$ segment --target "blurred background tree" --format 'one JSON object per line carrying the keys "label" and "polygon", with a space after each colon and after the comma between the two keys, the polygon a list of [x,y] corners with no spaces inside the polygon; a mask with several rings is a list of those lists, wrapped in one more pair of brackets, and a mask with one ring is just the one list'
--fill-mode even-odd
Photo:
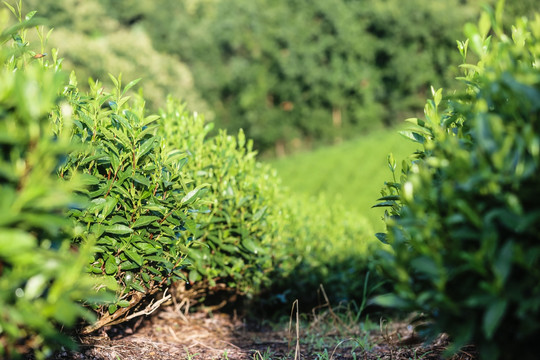
{"label": "blurred background tree", "polygon": [[233,130],[243,127],[262,152],[273,148],[275,154],[281,155],[297,147],[308,147],[313,143],[338,141],[384,125],[393,124],[405,114],[416,113],[422,109],[422,100],[430,84],[445,85],[444,78],[453,78],[447,74],[448,64],[456,60],[455,39],[459,38],[462,24],[477,14],[477,6],[462,4],[458,1],[438,2],[415,0],[404,3],[396,0],[381,1],[312,1],[298,0],[283,2],[264,0],[232,0],[228,1],[185,1],[158,7],[146,21],[160,18],[159,23],[171,26],[146,26],[158,48],[181,57],[193,72],[196,86],[215,112],[217,124]]}
{"label": "blurred background tree", "polygon": [[187,102],[190,109],[206,112],[208,110],[195,87],[192,74],[188,67],[176,57],[156,50],[147,32],[137,20],[144,13],[152,10],[154,6],[150,2],[122,1],[114,1],[114,7],[109,6],[106,1],[92,0],[87,1],[69,0],[24,0],[25,11],[37,10],[37,16],[46,17],[50,26],[54,28],[54,36],[50,37],[46,51],[50,53],[50,48],[57,48],[64,59],[63,68],[68,71],[75,70],[83,88],[88,78],[98,79],[110,86],[108,72],[117,77],[121,73],[125,84],[137,78],[142,78],[141,86],[150,109],[165,106],[168,93]]}
{"label": "blurred background tree", "polygon": [[[282,1],[260,0],[158,0],[153,2],[129,0],[27,0],[25,5],[50,19],[63,42],[50,44],[60,49],[67,70],[77,67],[80,80],[90,76],[107,81],[105,70],[123,74],[126,81],[143,76],[142,86],[151,108],[162,107],[167,93],[186,101],[190,109],[203,112],[219,126],[235,132],[241,127],[255,142],[255,148],[267,155],[282,155],[324,143],[331,144],[400,122],[405,117],[420,115],[429,86],[448,87],[455,75],[448,65],[459,61],[455,41],[462,38],[462,25],[478,16],[482,2],[475,0],[430,1],[426,0],[334,0],[298,0]],[[533,0],[506,5],[509,19],[536,7]]]}

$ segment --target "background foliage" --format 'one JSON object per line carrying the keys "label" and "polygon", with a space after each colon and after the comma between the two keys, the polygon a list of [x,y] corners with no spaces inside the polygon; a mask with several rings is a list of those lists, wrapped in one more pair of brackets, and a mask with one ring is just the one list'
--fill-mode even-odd
{"label": "background foliage", "polygon": [[41,0],[25,0],[23,5],[26,11],[35,10],[39,16],[46,18],[48,27],[54,28],[55,36],[51,37],[42,51],[50,55],[50,49],[55,48],[60,50],[63,60],[63,68],[68,71],[76,70],[81,89],[88,90],[87,81],[90,76],[108,86],[115,86],[110,81],[108,74],[122,74],[124,81],[129,82],[139,78],[143,79],[142,86],[148,106],[155,110],[166,103],[166,99],[169,94],[188,102],[192,110],[203,111],[208,110],[194,86],[191,71],[179,59],[157,51],[144,28],[135,21],[124,21],[132,11],[151,11],[150,2],[143,1],[129,4],[124,1],[114,1],[114,4],[93,0],[88,1],[66,0],[57,1]]}
{"label": "background foliage", "polygon": [[[406,134],[425,148],[406,166],[401,179],[388,183],[380,205],[391,207],[387,219],[388,234],[378,234],[383,241],[390,243],[392,251],[381,253],[385,273],[394,281],[395,294],[378,298],[378,302],[420,312],[427,317],[429,330],[433,336],[445,330],[451,335],[456,349],[468,343],[477,344],[482,359],[511,358],[532,359],[540,323],[539,281],[540,249],[538,241],[540,209],[534,200],[539,195],[540,97],[540,73],[538,68],[540,31],[540,16],[518,19],[510,34],[505,33],[501,25],[502,11],[500,6],[496,12],[485,12],[477,25],[469,24],[465,29],[470,40],[460,44],[460,51],[465,60],[468,47],[481,59],[477,64],[463,64],[467,91],[443,98],[442,90],[434,92],[425,109],[425,120],[410,119],[415,126]],[[395,162],[390,161],[390,168],[395,169]]]}
{"label": "background foliage", "polygon": [[354,214],[359,224],[367,220],[368,232],[373,233],[384,230],[385,225],[382,221],[384,210],[372,208],[376,200],[372,195],[380,190],[380,186],[388,177],[388,169],[380,166],[386,163],[388,154],[404,154],[411,153],[420,148],[419,144],[403,141],[403,137],[398,132],[398,127],[373,131],[369,134],[337,145],[320,147],[312,151],[301,152],[282,158],[268,161],[276,170],[284,185],[293,193],[308,197],[320,197],[323,193],[328,203],[338,203],[347,214]]}
{"label": "background foliage", "polygon": [[455,38],[463,21],[474,14],[474,7],[453,2],[408,1],[405,5],[396,1],[375,2],[353,1],[290,1],[286,2],[233,0],[225,1],[167,2],[167,6],[159,6],[145,21],[149,24],[156,17],[171,27],[146,26],[158,48],[181,57],[193,71],[196,85],[215,112],[218,125],[231,129],[243,128],[248,136],[255,140],[257,148],[264,150],[275,146],[280,155],[294,139],[298,147],[303,142],[324,141],[331,142],[393,121],[397,111],[413,112],[421,108],[421,98],[429,83],[446,84],[447,65],[454,59]]}
{"label": "background foliage", "polygon": [[[416,0],[404,3],[396,0],[376,1],[359,1],[341,0],[334,2],[297,0],[285,2],[234,0],[161,0],[150,2],[106,0],[91,0],[81,3],[75,0],[26,0],[24,5],[47,18],[61,36],[52,37],[50,45],[60,49],[65,59],[64,67],[69,70],[77,69],[82,88],[86,89],[86,79],[91,76],[109,86],[108,73],[119,74],[128,82],[140,77],[148,105],[153,110],[165,106],[166,95],[170,94],[187,102],[188,109],[202,112],[220,128],[226,128],[236,133],[241,127],[254,142],[254,148],[267,154],[283,154],[322,143],[335,143],[395,122],[401,117],[420,113],[430,85],[456,87],[452,80],[458,73],[448,65],[458,61],[455,43],[465,22],[478,16],[481,2],[476,0],[454,0],[447,2]],[[512,15],[525,14],[535,7],[535,0],[507,3],[507,11]]]}

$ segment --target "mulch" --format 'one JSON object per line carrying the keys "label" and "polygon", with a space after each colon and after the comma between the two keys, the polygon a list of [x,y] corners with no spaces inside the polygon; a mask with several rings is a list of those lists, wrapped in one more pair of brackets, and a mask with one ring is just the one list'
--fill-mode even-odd
{"label": "mulch", "polygon": [[[357,339],[363,333],[359,328],[343,330],[336,326],[333,331],[331,326],[316,328],[322,319],[316,319],[300,327],[298,346],[295,325],[290,332],[288,322],[280,328],[275,328],[248,321],[232,314],[216,312],[212,313],[201,311],[188,314],[181,309],[170,306],[162,311],[128,324],[119,325],[103,330],[98,334],[78,338],[79,347],[78,351],[61,351],[53,356],[52,360],[144,360],[149,359],[172,360],[184,359],[203,360],[209,359],[230,360],[250,359],[255,360],[265,360],[298,359],[303,360],[320,359],[407,360],[412,359],[437,360],[444,359],[444,351],[448,345],[448,336],[442,335],[431,344],[424,344],[407,323],[392,323],[379,330],[371,330],[368,334],[369,346],[363,348]],[[477,358],[473,347],[469,347],[452,356],[451,360],[473,360]]]}

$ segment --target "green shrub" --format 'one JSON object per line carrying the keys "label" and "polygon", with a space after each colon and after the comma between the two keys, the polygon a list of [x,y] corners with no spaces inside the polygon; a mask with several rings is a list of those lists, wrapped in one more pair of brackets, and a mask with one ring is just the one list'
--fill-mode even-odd
{"label": "green shrub", "polygon": [[190,212],[190,217],[197,226],[194,238],[195,242],[188,255],[191,265],[189,276],[190,283],[205,280],[211,286],[221,283],[238,293],[251,294],[256,293],[262,284],[268,281],[267,274],[272,265],[272,248],[276,234],[277,224],[269,220],[271,215],[280,209],[277,196],[279,182],[274,171],[267,166],[256,161],[255,153],[252,149],[252,141],[247,141],[241,130],[236,137],[229,135],[223,130],[214,136],[208,136],[213,124],[205,122],[203,117],[186,112],[184,107],[169,98],[168,108],[161,112],[162,120],[160,133],[170,146],[184,149],[188,155],[183,171],[186,178],[192,179],[191,189],[202,183],[208,184],[207,191],[200,200],[205,204],[201,209]]}
{"label": "green shrub", "polygon": [[[189,155],[183,170],[186,177],[193,180],[191,188],[200,183],[209,183],[208,190],[201,198],[202,207],[190,211],[189,215],[197,225],[193,243],[189,250],[189,282],[195,287],[198,282],[211,289],[225,289],[233,293],[256,297],[266,305],[289,305],[298,297],[306,308],[317,305],[317,292],[320,284],[324,285],[331,300],[335,302],[361,300],[365,278],[357,276],[360,271],[366,274],[369,269],[368,256],[374,243],[370,239],[370,227],[337,203],[328,206],[329,199],[322,197],[315,199],[294,194],[284,187],[277,175],[268,165],[257,162],[251,141],[246,141],[243,131],[232,137],[222,130],[216,136],[210,136],[213,124],[205,122],[203,117],[189,113],[175,101],[170,100],[167,109],[162,111],[161,134],[171,146],[185,149]],[[380,282],[373,273],[369,285],[370,289]]]}
{"label": "green shrub", "polygon": [[[482,359],[536,359],[537,336],[540,331],[540,209],[537,200],[540,194],[540,72],[538,67],[540,56],[540,15],[531,20],[519,18],[509,36],[501,29],[501,6],[495,12],[485,12],[477,25],[466,25],[467,43],[458,42],[464,59],[470,47],[481,60],[476,64],[464,64],[466,92],[451,95],[443,99],[441,90],[434,92],[434,98],[426,103],[425,120],[411,119],[415,126],[407,135],[423,145],[424,149],[406,169],[400,181],[388,182],[381,205],[392,207],[387,217],[387,234],[377,234],[381,239],[390,243],[392,251],[382,253],[383,270],[395,283],[395,294],[378,298],[378,302],[417,311],[427,316],[430,333],[449,332],[454,343],[453,351],[471,342],[477,345]],[[390,167],[395,169],[395,163],[390,160]]]}
{"label": "green shrub", "polygon": [[73,115],[74,125],[72,135],[73,143],[81,144],[84,150],[72,153],[60,171],[60,177],[68,178],[75,172],[82,173],[87,187],[85,194],[90,200],[89,206],[81,209],[72,209],[69,214],[84,230],[81,235],[81,240],[90,235],[97,237],[96,250],[90,266],[91,272],[113,278],[120,285],[116,301],[105,308],[98,309],[100,321],[84,330],[92,331],[102,326],[125,320],[128,313],[133,311],[147,295],[152,295],[179,279],[185,278],[183,270],[194,223],[187,218],[187,211],[194,203],[204,184],[198,184],[192,188],[182,169],[186,162],[186,152],[169,146],[166,140],[157,134],[162,119],[155,115],[145,116],[144,101],[130,101],[126,93],[137,81],[131,82],[122,89],[121,78],[110,77],[115,86],[112,93],[106,93],[99,82],[91,82],[90,94],[79,94],[74,74],[65,93],[74,110]]}
{"label": "green shrub", "polygon": [[[24,19],[21,13],[12,9],[21,22],[3,31],[0,36],[0,178],[0,325],[0,357],[12,359],[32,354],[39,359],[44,357],[60,346],[73,346],[73,341],[60,330],[72,328],[81,317],[91,322],[96,317],[81,305],[80,300],[90,303],[100,298],[93,288],[99,283],[85,272],[92,250],[91,240],[81,247],[71,247],[70,238],[80,229],[74,228],[65,215],[66,208],[77,206],[82,201],[74,195],[74,191],[82,187],[76,176],[69,182],[60,180],[56,172],[68,153],[74,150],[68,135],[72,122],[69,116],[63,117],[63,125],[56,127],[51,126],[49,114],[58,104],[62,108],[69,107],[59,96],[64,83],[64,77],[53,69],[45,66],[35,59],[26,40],[28,27],[36,25],[31,13]],[[0,28],[4,29],[8,20],[8,9],[0,9]]]}
{"label": "green shrub", "polygon": [[322,285],[332,304],[356,302],[363,309],[362,303],[368,295],[372,296],[383,281],[372,268],[370,256],[380,245],[372,235],[371,228],[367,220],[358,217],[356,213],[350,211],[333,197],[317,196],[302,196],[296,193],[292,196],[287,195],[280,198],[281,210],[274,221],[281,224],[278,240],[274,252],[278,260],[270,275],[273,281],[269,290],[263,294],[262,303],[288,307],[298,298],[304,312],[326,302],[319,292]]}

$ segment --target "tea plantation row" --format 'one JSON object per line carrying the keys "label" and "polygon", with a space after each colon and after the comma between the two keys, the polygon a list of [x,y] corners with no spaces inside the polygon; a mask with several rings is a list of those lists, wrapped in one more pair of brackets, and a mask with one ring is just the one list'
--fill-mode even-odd
{"label": "tea plantation row", "polygon": [[[292,303],[295,293],[286,293],[282,285],[297,282],[296,291],[315,291],[322,278],[332,274],[335,278],[329,291],[335,297],[347,298],[352,294],[349,289],[360,288],[366,268],[367,231],[337,205],[329,208],[322,203],[308,206],[283,192],[275,172],[255,159],[252,143],[241,131],[234,137],[221,130],[216,136],[207,136],[212,126],[200,116],[186,112],[183,105],[171,98],[160,114],[147,114],[143,97],[126,95],[137,81],[123,85],[120,77],[110,77],[116,87],[107,91],[99,81],[90,80],[90,92],[80,92],[75,74],[64,75],[56,50],[43,57],[48,35],[36,27],[41,44],[28,43],[29,31],[41,21],[9,5],[0,14],[2,26],[0,61],[0,144],[2,151],[0,162],[0,309],[0,357],[15,358],[31,353],[41,359],[60,346],[71,346],[72,342],[66,331],[73,327],[85,333],[147,313],[180,282],[194,287],[250,297],[271,286],[271,279],[282,286],[273,287],[279,295],[267,298]],[[348,276],[342,276],[340,254],[347,255]],[[9,27],[8,8],[19,20]],[[345,240],[334,248],[335,239]]]}
{"label": "tea plantation row", "polygon": [[[465,29],[468,40],[457,44],[465,62],[461,65],[464,75],[461,79],[466,85],[465,92],[433,91],[433,98],[426,103],[424,119],[409,119],[413,127],[403,134],[424,147],[409,161],[404,162],[402,174],[397,173],[395,160],[390,159],[389,165],[394,174],[393,181],[387,183],[379,205],[389,209],[386,214],[387,232],[378,234],[379,239],[390,245],[393,251],[378,252],[378,261],[383,272],[394,283],[394,292],[377,298],[377,303],[419,314],[424,333],[434,337],[445,331],[451,336],[453,344],[449,351],[457,351],[464,345],[475,344],[482,359],[538,359],[538,336],[540,332],[540,207],[537,200],[540,195],[540,16],[518,18],[508,34],[502,26],[502,5],[500,1],[497,9],[484,12],[477,25],[468,24]],[[475,64],[466,63],[469,48],[480,60]]]}
{"label": "tea plantation row", "polygon": [[[0,12],[0,109],[0,309],[0,356],[12,359],[30,354],[42,359],[60,346],[73,344],[65,330],[72,327],[87,333],[150,311],[179,282],[203,289],[216,289],[249,297],[265,291],[290,304],[298,291],[311,292],[322,280],[335,298],[349,300],[362,297],[369,268],[376,284],[384,277],[392,282],[393,293],[375,297],[374,303],[417,312],[431,335],[448,332],[456,349],[465,344],[476,343],[482,358],[534,358],[534,340],[540,329],[540,264],[538,190],[540,151],[540,59],[540,15],[533,20],[519,19],[508,36],[502,28],[502,1],[496,11],[486,11],[477,25],[467,25],[468,41],[457,43],[463,58],[465,93],[454,92],[443,98],[441,90],[426,104],[424,120],[412,119],[414,128],[404,133],[423,147],[396,175],[396,162],[388,159],[394,179],[386,184],[379,206],[389,208],[385,216],[387,231],[376,236],[389,246],[370,243],[365,225],[338,205],[316,198],[309,205],[284,191],[273,170],[256,161],[251,142],[240,132],[234,137],[222,131],[215,136],[208,135],[212,125],[171,98],[160,114],[147,114],[143,96],[127,96],[137,81],[123,85],[120,76],[110,78],[115,85],[110,91],[91,79],[89,92],[80,92],[75,75],[65,76],[55,50],[43,57],[48,35],[37,31],[42,44],[30,45],[27,32],[41,21],[10,6]],[[469,46],[480,60],[477,64],[466,64]],[[10,26],[9,10],[19,19]]]}

